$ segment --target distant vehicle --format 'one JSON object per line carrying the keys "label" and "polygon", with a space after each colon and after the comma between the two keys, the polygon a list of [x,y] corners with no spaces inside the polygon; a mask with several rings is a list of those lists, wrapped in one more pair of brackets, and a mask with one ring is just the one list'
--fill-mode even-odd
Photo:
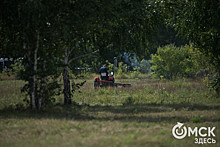
{"label": "distant vehicle", "polygon": [[101,73],[100,75],[101,79],[100,81],[99,77],[94,77],[94,87],[95,89],[99,87],[107,87],[109,86],[114,87],[118,87],[120,86],[125,87],[129,87],[132,85],[130,84],[118,83],[114,83],[114,76],[113,78],[114,72],[110,72],[112,73],[109,75],[105,74],[107,73]]}

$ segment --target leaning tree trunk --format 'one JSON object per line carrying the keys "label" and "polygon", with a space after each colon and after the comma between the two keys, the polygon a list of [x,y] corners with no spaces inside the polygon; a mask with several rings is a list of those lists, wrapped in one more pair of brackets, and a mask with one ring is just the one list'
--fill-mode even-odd
{"label": "leaning tree trunk", "polygon": [[70,85],[69,74],[68,67],[65,67],[63,70],[63,75],[64,89],[64,104],[71,104],[72,101],[71,100]]}

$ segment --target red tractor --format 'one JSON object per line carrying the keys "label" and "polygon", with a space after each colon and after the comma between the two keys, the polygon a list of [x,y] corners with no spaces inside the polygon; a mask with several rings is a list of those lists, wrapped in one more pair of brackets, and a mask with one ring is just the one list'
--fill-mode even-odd
{"label": "red tractor", "polygon": [[109,86],[114,87],[112,86],[119,87],[117,86],[128,87],[132,85],[130,84],[118,83],[114,83],[113,71],[112,73],[111,71],[111,74],[107,76],[107,73],[101,73],[100,78],[101,76],[101,80],[100,81],[99,77],[94,77],[94,88],[101,87],[107,87]]}

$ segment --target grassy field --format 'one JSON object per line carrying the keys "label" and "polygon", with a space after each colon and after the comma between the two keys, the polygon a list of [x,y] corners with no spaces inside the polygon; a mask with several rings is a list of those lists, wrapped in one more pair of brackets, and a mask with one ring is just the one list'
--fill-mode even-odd
{"label": "grassy field", "polygon": [[[79,104],[79,106],[73,105],[67,106],[63,106],[63,99],[62,95],[56,97],[56,103],[52,106],[46,108],[40,111],[34,111],[27,108],[19,107],[23,102],[25,95],[20,93],[20,88],[24,85],[24,81],[14,80],[6,80],[0,81],[0,147],[11,146],[31,147],[38,146],[89,146],[93,147],[102,146],[132,146],[176,147],[205,146],[211,146],[215,147],[220,146],[220,98],[216,96],[214,92],[210,92],[205,84],[200,80],[181,79],[176,81],[162,81],[150,79],[146,77],[141,79],[117,79],[116,82],[130,83],[133,87],[125,88],[110,88],[93,90],[93,80],[87,80],[86,84],[81,89],[81,93],[75,92],[72,99]],[[186,137],[180,141],[172,136],[172,129],[178,122],[182,122],[187,127],[217,127],[214,131],[216,143],[212,144],[207,143],[200,145],[194,144],[196,136]]]}

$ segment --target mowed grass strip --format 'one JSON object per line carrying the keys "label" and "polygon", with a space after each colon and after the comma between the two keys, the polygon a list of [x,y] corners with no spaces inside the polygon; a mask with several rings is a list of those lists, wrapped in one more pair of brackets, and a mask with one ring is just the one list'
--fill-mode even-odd
{"label": "mowed grass strip", "polygon": [[[33,111],[28,108],[18,109],[16,105],[18,103],[22,104],[24,96],[24,94],[20,94],[20,89],[25,82],[20,81],[15,84],[15,81],[0,81],[1,102],[2,102],[0,113],[0,146],[60,146],[152,146],[165,147],[200,146],[194,143],[195,136],[187,137],[179,141],[173,137],[171,132],[173,127],[177,122],[181,122],[188,127],[216,127],[214,132],[216,136],[214,139],[218,142],[215,144],[204,144],[201,146],[219,146],[220,138],[220,101],[214,92],[210,92],[201,80],[194,80],[172,81],[162,82],[157,80],[143,79],[120,79],[116,82],[131,83],[133,87],[127,88],[110,88],[93,90],[93,80],[88,80],[86,84],[81,88],[81,93],[75,92],[72,99],[82,106],[63,106],[63,96],[56,96],[57,103],[40,111]],[[79,83],[81,80],[77,80]]]}

